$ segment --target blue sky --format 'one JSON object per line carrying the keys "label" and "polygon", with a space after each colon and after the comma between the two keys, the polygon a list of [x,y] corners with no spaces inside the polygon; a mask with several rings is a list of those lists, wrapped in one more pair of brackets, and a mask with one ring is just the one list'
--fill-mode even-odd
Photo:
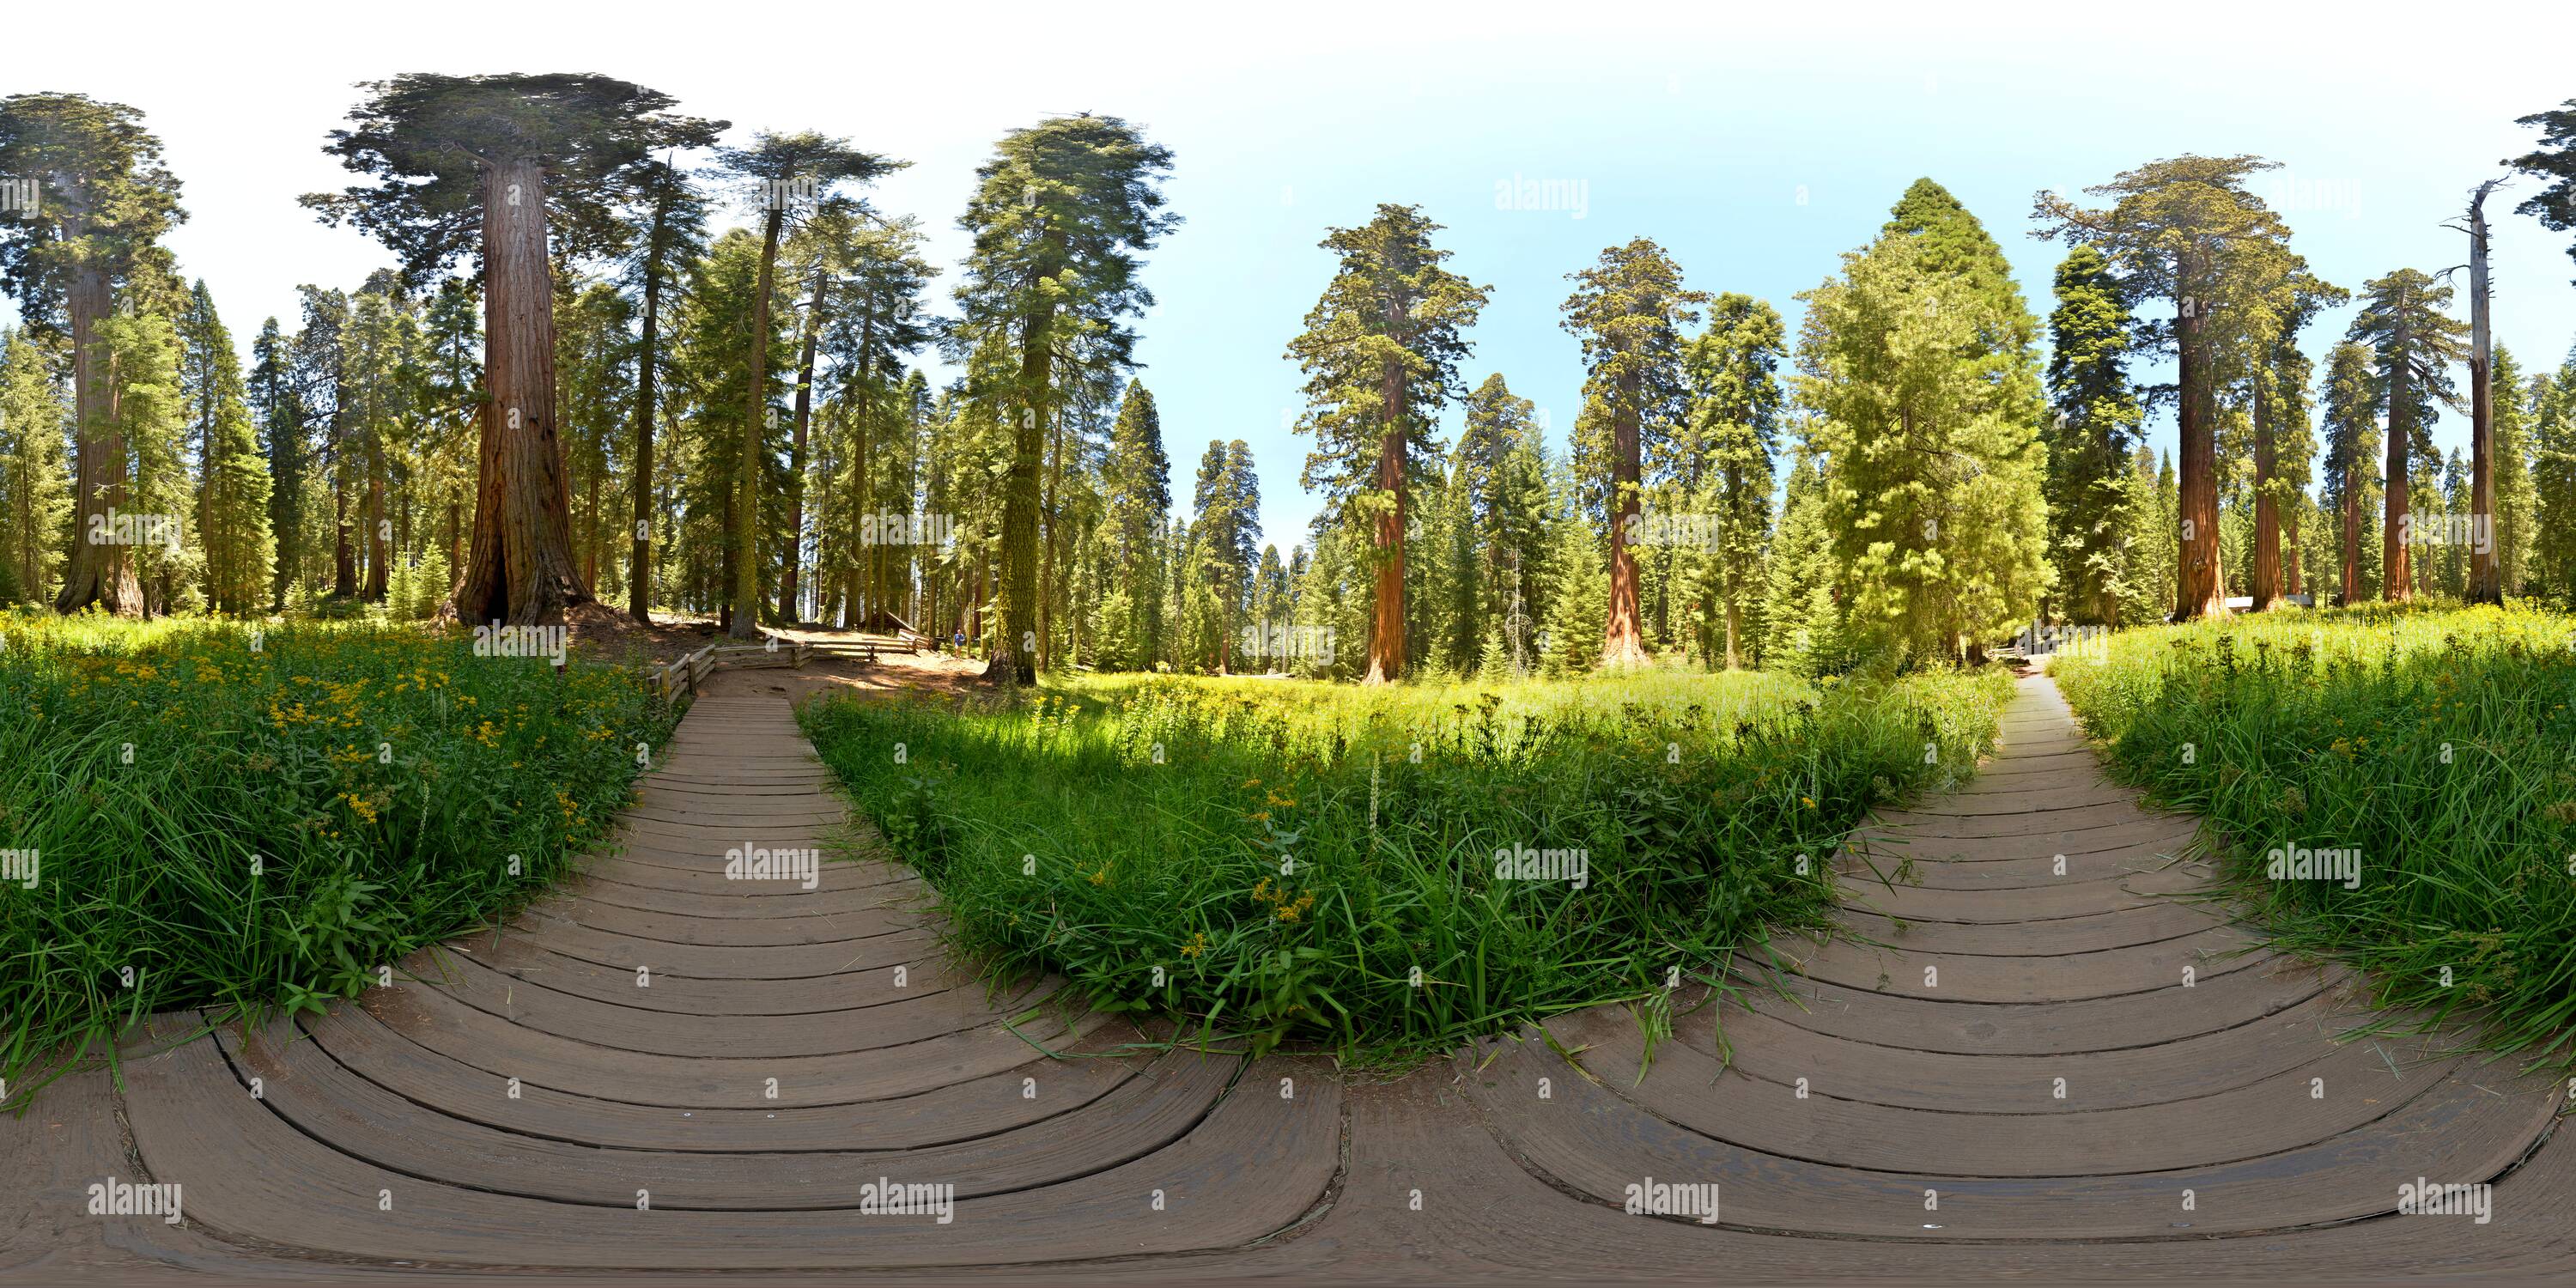
{"label": "blue sky", "polygon": [[[354,231],[323,228],[292,203],[297,193],[347,182],[318,146],[356,96],[350,83],[402,71],[595,70],[651,84],[738,128],[820,129],[915,162],[872,194],[882,209],[922,216],[934,261],[952,270],[965,241],[953,224],[994,137],[1053,111],[1125,115],[1178,155],[1167,193],[1187,222],[1148,258],[1157,307],[1139,323],[1141,376],[1157,393],[1176,480],[1188,480],[1208,439],[1245,439],[1255,451],[1267,539],[1293,543],[1319,503],[1296,486],[1307,444],[1287,430],[1300,380],[1280,354],[1332,269],[1317,241],[1386,201],[1418,203],[1444,225],[1453,268],[1494,289],[1463,379],[1497,371],[1545,410],[1560,444],[1578,403],[1580,353],[1557,323],[1569,273],[1640,233],[1664,243],[1696,287],[1768,298],[1796,324],[1796,300],[1874,232],[1905,185],[1926,174],[1952,189],[2000,241],[2037,313],[2061,247],[2027,236],[2033,192],[2099,183],[2125,167],[2177,153],[2254,153],[2284,164],[2256,188],[2283,209],[2314,269],[2348,288],[2401,265],[2436,271],[2466,258],[2456,219],[2469,187],[2534,138],[2512,120],[2576,97],[2576,11],[2469,3],[2365,12],[2178,3],[2082,17],[2066,6],[1984,5],[1972,13],[1821,3],[1749,14],[1709,5],[1306,5],[1165,17],[1113,10],[1117,25],[1066,28],[1068,10],[988,3],[944,13],[769,5],[766,39],[729,49],[734,29],[617,6],[461,3],[421,12],[281,5],[248,28],[238,16],[193,9],[153,18],[150,41],[101,41],[59,7],[12,15],[21,55],[0,62],[0,91],[72,89],[141,106],[165,140],[193,219],[169,239],[187,274],[205,277],[243,345],[270,312],[291,322],[296,282],[354,286],[385,255]],[[2527,178],[2494,203],[2497,337],[2531,365],[2556,366],[2576,339],[2575,237],[2510,212]],[[1497,209],[1497,184],[1555,180],[1580,208]],[[2340,338],[2349,310],[2327,316],[2306,335],[2312,353]],[[2465,424],[2450,416],[2436,438],[2464,443]]]}

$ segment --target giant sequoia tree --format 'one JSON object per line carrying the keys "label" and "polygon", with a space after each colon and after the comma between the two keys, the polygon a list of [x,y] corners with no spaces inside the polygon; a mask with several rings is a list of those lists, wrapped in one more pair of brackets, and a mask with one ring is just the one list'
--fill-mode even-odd
{"label": "giant sequoia tree", "polygon": [[474,529],[452,602],[458,618],[523,624],[560,622],[567,608],[593,600],[571,550],[569,481],[557,418],[552,262],[609,250],[621,234],[612,204],[620,176],[677,136],[719,128],[669,115],[673,98],[628,82],[583,74],[461,76],[409,74],[363,86],[369,95],[351,110],[352,128],[332,131],[326,151],[372,182],[302,199],[329,223],[350,222],[396,251],[410,284],[425,284],[462,254],[480,257],[485,315],[484,388]]}
{"label": "giant sequoia tree", "polygon": [[2210,325],[2223,336],[2226,350],[2218,365],[2248,391],[2251,411],[2255,528],[2250,581],[2252,608],[2262,612],[2276,607],[2284,597],[2283,518],[2304,494],[2309,459],[2314,450],[2304,394],[2310,367],[2296,343],[2297,334],[2319,310],[2345,302],[2350,294],[2313,276],[2303,259],[2275,245],[2263,244],[2264,255],[2241,255],[2233,308]]}
{"label": "giant sequoia tree", "polygon": [[2361,308],[2350,325],[2348,338],[2369,350],[2375,369],[2375,386],[2387,424],[2382,595],[2389,602],[2405,601],[2413,595],[2408,546],[2420,538],[2421,519],[2412,514],[2410,452],[2433,452],[2434,403],[2459,409],[2460,399],[2448,367],[2466,359],[2467,327],[2439,312],[2453,299],[2453,290],[2415,269],[2400,269],[2364,284]]}
{"label": "giant sequoia tree", "polygon": [[1006,135],[978,173],[979,186],[959,224],[974,237],[957,297],[963,313],[952,340],[958,353],[987,352],[970,379],[978,399],[998,409],[1013,438],[1002,508],[999,633],[986,675],[1009,682],[1033,683],[1037,675],[1040,478],[1051,432],[1080,387],[1098,385],[1131,366],[1135,335],[1126,322],[1154,302],[1138,277],[1139,255],[1179,221],[1164,210],[1159,182],[1171,168],[1171,154],[1119,117],[1085,115],[1052,118]]}
{"label": "giant sequoia tree", "polygon": [[2047,191],[2035,199],[2034,217],[2046,225],[2033,235],[2095,246],[2120,269],[2131,300],[2160,298],[2172,302],[2171,320],[2143,329],[2146,346],[2171,350],[2178,358],[2177,382],[2169,392],[2178,409],[2181,454],[2176,620],[2226,613],[2219,526],[2215,401],[2216,360],[2222,341],[2210,323],[2229,312],[2247,283],[2266,281],[2270,275],[2247,267],[2275,255],[2289,233],[2279,217],[2243,186],[2248,176],[2276,165],[2250,156],[2212,158],[2187,155],[2138,167],[2086,191],[2113,199],[2109,208],[2089,209]]}
{"label": "giant sequoia tree", "polygon": [[[177,205],[179,183],[160,163],[160,140],[143,127],[138,110],[77,94],[19,94],[0,101],[0,173],[33,183],[35,201],[0,207],[0,280],[33,330],[68,339],[72,356],[77,450],[75,500],[80,534],[128,499],[131,447],[121,435],[122,411],[116,404],[117,373],[101,333],[119,294],[169,272],[157,238],[186,215]],[[140,614],[145,606],[130,546],[76,538],[56,607],[66,613],[94,604],[118,614]]]}
{"label": "giant sequoia tree", "polygon": [[1487,290],[1444,267],[1451,252],[1433,247],[1430,236],[1441,229],[1416,207],[1381,204],[1369,224],[1331,230],[1321,246],[1338,256],[1336,271],[1285,353],[1306,374],[1306,408],[1295,429],[1316,439],[1300,480],[1306,488],[1322,488],[1343,517],[1372,529],[1374,581],[1365,680],[1382,683],[1400,677],[1407,654],[1404,579],[1407,505],[1414,488],[1428,481],[1437,411],[1448,398],[1465,396],[1455,371],[1471,347],[1463,336],[1487,300]]}
{"label": "giant sequoia tree", "polygon": [[1688,414],[1689,388],[1683,374],[1681,329],[1700,318],[1695,306],[1709,302],[1709,294],[1682,287],[1680,268],[1657,243],[1642,237],[1604,250],[1594,267],[1569,275],[1579,286],[1562,306],[1562,326],[1581,340],[1587,373],[1584,411],[1576,427],[1577,456],[1605,478],[1602,494],[1608,527],[1610,583],[1602,662],[1604,666],[1634,665],[1648,660],[1641,639],[1637,563],[1633,551],[1642,499],[1642,458],[1649,442],[1659,448]]}

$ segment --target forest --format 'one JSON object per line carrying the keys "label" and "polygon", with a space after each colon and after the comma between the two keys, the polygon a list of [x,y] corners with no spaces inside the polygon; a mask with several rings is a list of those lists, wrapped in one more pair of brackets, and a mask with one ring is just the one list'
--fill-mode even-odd
{"label": "forest", "polygon": [[[1189,232],[1162,192],[1179,159],[1119,116],[1054,115],[997,139],[958,222],[972,249],[954,266],[924,258],[922,213],[881,210],[869,189],[906,161],[821,132],[728,132],[652,89],[598,75],[414,75],[364,85],[344,120],[314,125],[351,184],[300,198],[313,219],[365,231],[397,261],[359,282],[303,284],[299,317],[228,320],[161,242],[189,212],[150,122],[133,108],[67,93],[0,100],[0,277],[23,322],[0,337],[0,599],[58,613],[555,623],[604,615],[714,621],[737,639],[787,624],[909,628],[1023,682],[1051,669],[1292,674],[1339,680],[1562,675],[1654,660],[1815,674],[1972,661],[2035,621],[2117,627],[2283,605],[2576,597],[2576,351],[2554,364],[2488,334],[2484,248],[2506,173],[2525,179],[2515,211],[2563,233],[2576,221],[2576,102],[2523,118],[2536,144],[2376,278],[2322,281],[2255,182],[2273,163],[2248,155],[2147,160],[2079,194],[2035,193],[2032,234],[2062,248],[2045,317],[2025,299],[1987,222],[1929,177],[1895,195],[1884,227],[1808,290],[1794,337],[1774,303],[1700,282],[1642,234],[1570,266],[1559,319],[1587,374],[1564,450],[1506,372],[1479,370],[1470,333],[1491,297],[1422,206],[1387,202],[1357,226],[1318,229],[1329,284],[1272,338],[1303,378],[1301,485],[1326,499],[1307,532],[1263,533],[1252,452],[1222,427],[1165,425],[1133,355],[1155,247]],[[2321,364],[2300,343],[2318,312],[2360,304]],[[2434,450],[2440,408],[2472,417],[2470,450]],[[2146,425],[2161,413],[2179,425],[2178,453],[2150,451]]]}

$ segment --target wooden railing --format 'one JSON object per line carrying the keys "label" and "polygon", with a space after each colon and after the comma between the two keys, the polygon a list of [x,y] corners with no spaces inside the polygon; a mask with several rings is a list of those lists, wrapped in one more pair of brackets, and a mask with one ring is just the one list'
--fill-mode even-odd
{"label": "wooden railing", "polygon": [[670,663],[644,667],[645,679],[658,695],[668,700],[684,693],[694,696],[709,675],[720,667],[743,669],[766,667],[800,668],[813,656],[813,647],[804,641],[780,642],[773,639],[770,643],[752,644],[710,645]]}

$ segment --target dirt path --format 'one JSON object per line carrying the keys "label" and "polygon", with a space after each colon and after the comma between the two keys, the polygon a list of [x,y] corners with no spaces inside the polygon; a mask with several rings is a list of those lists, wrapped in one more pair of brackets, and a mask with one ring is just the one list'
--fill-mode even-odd
{"label": "dirt path", "polygon": [[[716,677],[628,814],[625,848],[506,928],[403,963],[409,977],[329,1014],[197,1038],[130,1062],[122,1094],[96,1073],[58,1083],[25,1122],[0,1121],[0,1157],[36,1160],[0,1207],[0,1273],[52,1281],[175,1267],[293,1279],[434,1267],[463,1271],[919,1270],[953,1278],[1095,1279],[1576,1277],[1700,1279],[2284,1278],[2569,1271],[2576,1146],[2549,1144],[2559,1088],[2418,1039],[2333,1040],[2358,1017],[2335,975],[2283,962],[2203,904],[2159,896],[2199,888],[2208,873],[2174,858],[2193,830],[2105,781],[2047,679],[2023,680],[1999,754],[1965,790],[1883,814],[1841,860],[1857,942],[1785,945],[1779,972],[1747,970],[1742,1000],[1683,1012],[1648,1061],[1639,1022],[1621,1007],[1586,1010],[1387,1083],[1346,1082],[1320,1057],[1241,1058],[1152,1049],[1157,1032],[1052,1004],[1053,980],[1025,980],[992,996],[942,961],[920,880],[875,860],[822,864],[816,882],[726,879],[726,851],[843,848],[847,819],[790,715],[789,697],[835,676],[747,670]],[[84,1188],[107,1177],[183,1184],[185,1221],[82,1215]],[[2490,1215],[2396,1216],[2401,1184],[2492,1184]],[[1627,1215],[1630,1187],[1716,1185],[1717,1220]],[[876,1181],[952,1187],[948,1218],[866,1210]]]}

